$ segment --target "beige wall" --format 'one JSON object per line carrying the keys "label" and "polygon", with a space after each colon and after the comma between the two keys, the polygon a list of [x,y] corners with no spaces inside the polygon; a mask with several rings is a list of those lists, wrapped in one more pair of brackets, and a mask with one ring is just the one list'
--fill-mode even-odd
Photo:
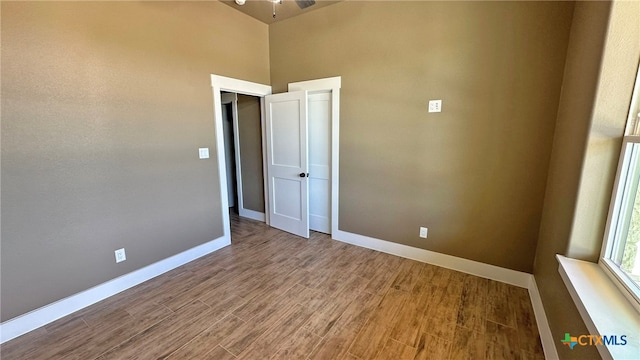
{"label": "beige wall", "polygon": [[[640,54],[640,2],[615,2],[612,7],[609,2],[578,2],[576,5],[563,83],[563,89],[557,121],[544,208],[535,262],[534,272],[554,338],[562,338],[566,332],[581,334],[588,333],[559,275],[555,253],[596,262],[600,253],[615,172]],[[571,350],[563,346],[557,346],[561,358],[597,358],[599,353],[592,347],[577,347]]]}
{"label": "beige wall", "polygon": [[243,197],[243,204],[246,209],[264,213],[265,209],[264,194],[263,160],[262,147],[262,139],[260,99],[257,97],[238,94],[238,120],[240,147]]}
{"label": "beige wall", "polygon": [[[275,92],[285,90],[288,82],[342,75],[340,147],[340,195],[339,226],[342,230],[518,270],[531,272],[538,233],[573,6],[570,2],[344,2],[270,25],[271,80]],[[427,114],[428,99],[443,99],[443,113]],[[429,240],[418,238],[419,226],[429,227]]]}
{"label": "beige wall", "polygon": [[606,42],[603,55],[598,86],[593,109],[592,121],[586,146],[586,151],[578,193],[578,198],[569,246],[567,250],[567,256],[593,261],[597,261],[600,254],[616,169],[621,148],[622,139],[630,105],[640,57],[640,1],[616,1],[612,7]]}
{"label": "beige wall", "polygon": [[[560,339],[565,332],[583,334],[588,332],[577,310],[558,273],[558,264],[554,254],[565,254],[569,240],[574,216],[580,176],[599,76],[601,56],[605,38],[610,4],[606,2],[581,2],[576,4],[573,20],[558,114],[544,206],[534,268],[536,280],[555,339]],[[572,350],[557,345],[561,357],[580,359],[597,357],[597,350],[587,347],[577,347]]]}
{"label": "beige wall", "polygon": [[[222,233],[210,79],[212,73],[269,84],[268,27],[218,2],[2,2],[1,42],[2,46],[2,139],[2,228],[1,281],[2,322],[3,321],[219,237]],[[198,147],[208,147],[213,151],[211,160],[197,160]],[[127,262],[115,264],[114,249],[127,248]]]}

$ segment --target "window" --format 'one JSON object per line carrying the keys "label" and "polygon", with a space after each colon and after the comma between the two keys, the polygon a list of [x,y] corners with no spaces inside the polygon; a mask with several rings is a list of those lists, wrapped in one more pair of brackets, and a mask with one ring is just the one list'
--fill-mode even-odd
{"label": "window", "polygon": [[639,70],[625,133],[630,134],[624,137],[606,229],[601,262],[608,271],[607,272],[624,291],[628,298],[640,309],[640,169],[640,72]]}
{"label": "window", "polygon": [[640,252],[638,248],[640,244],[640,198],[639,194],[640,168],[640,136],[626,136],[622,148],[622,153],[617,176],[607,232],[606,245],[603,255],[603,261],[619,280],[622,280],[626,288],[632,292],[638,301],[640,298]]}

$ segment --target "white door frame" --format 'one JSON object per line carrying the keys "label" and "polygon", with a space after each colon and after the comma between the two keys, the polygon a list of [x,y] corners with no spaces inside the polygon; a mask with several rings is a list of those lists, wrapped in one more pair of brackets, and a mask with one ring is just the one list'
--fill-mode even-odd
{"label": "white door frame", "polygon": [[[221,207],[223,226],[223,236],[230,238],[230,226],[228,208],[228,200],[226,174],[226,163],[224,152],[223,122],[221,107],[221,92],[225,91],[260,97],[261,101],[261,118],[263,145],[263,169],[266,169],[265,149],[264,96],[272,94],[272,86],[211,74],[211,82],[213,93],[213,98],[215,133],[220,187]],[[306,90],[310,92],[321,91],[331,91],[332,97],[332,109],[331,132],[332,136],[331,175],[331,218],[332,238],[334,239],[338,232],[339,186],[339,143],[340,101],[341,76],[328,78],[290,83],[288,85],[288,91]],[[268,201],[267,176],[264,177],[265,209],[269,206]],[[269,224],[269,212],[265,211],[266,223]]]}
{"label": "white door frame", "polygon": [[[224,91],[249,95],[256,96],[261,98],[261,107],[263,110],[263,97],[271,94],[271,86],[230,78],[211,74],[211,83],[213,91],[213,100],[216,147],[218,166],[220,189],[221,212],[222,216],[223,236],[229,239],[231,238],[228,202],[228,197],[225,152],[224,145],[222,107],[221,92]],[[261,118],[265,117],[262,114]]]}

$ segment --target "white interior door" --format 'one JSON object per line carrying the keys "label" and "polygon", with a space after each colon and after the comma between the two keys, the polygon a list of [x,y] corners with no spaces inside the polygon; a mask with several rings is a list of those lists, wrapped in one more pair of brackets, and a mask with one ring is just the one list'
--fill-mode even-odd
{"label": "white interior door", "polygon": [[270,225],[285,231],[307,238],[309,237],[308,178],[308,138],[307,95],[306,90],[265,96],[267,164],[268,190]]}
{"label": "white interior door", "polygon": [[309,151],[309,229],[329,234],[331,233],[331,112],[332,108],[331,101],[331,92],[312,94],[308,95]]}

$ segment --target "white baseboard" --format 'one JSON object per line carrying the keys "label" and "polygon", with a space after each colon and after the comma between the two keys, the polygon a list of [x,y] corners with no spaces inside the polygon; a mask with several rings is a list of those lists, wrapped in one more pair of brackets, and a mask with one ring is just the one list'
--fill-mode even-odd
{"label": "white baseboard", "polygon": [[240,216],[263,222],[265,222],[265,213],[247,209],[239,209],[239,214]]}
{"label": "white baseboard", "polygon": [[537,324],[544,352],[545,359],[559,359],[554,339],[552,335],[539,291],[534,277],[532,275],[529,287],[529,293]]}
{"label": "white baseboard", "polygon": [[86,290],[4,322],[0,324],[0,344],[15,338],[100,301],[148,280],[187,263],[231,244],[229,236],[224,236],[170,257]]}
{"label": "white baseboard", "polygon": [[332,239],[355,245],[427,263],[477,276],[502,282],[524,288],[529,288],[530,282],[531,274],[457,257],[405,245],[338,230],[332,234]]}

